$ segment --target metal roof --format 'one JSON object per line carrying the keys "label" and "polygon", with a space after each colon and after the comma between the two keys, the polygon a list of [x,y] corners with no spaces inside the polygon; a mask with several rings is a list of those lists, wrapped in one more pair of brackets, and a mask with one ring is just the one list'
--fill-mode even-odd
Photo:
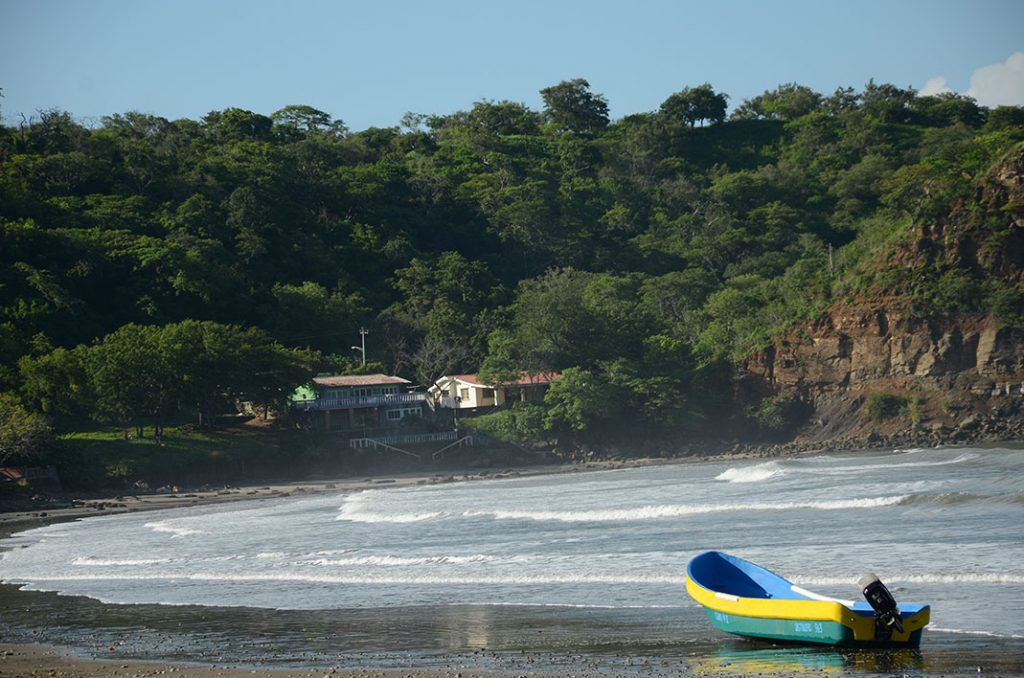
{"label": "metal roof", "polygon": [[313,379],[314,383],[320,386],[327,387],[374,386],[379,385],[408,385],[412,383],[408,380],[395,376],[380,374],[370,374],[368,375],[345,375],[339,376],[317,377]]}
{"label": "metal roof", "polygon": [[[535,374],[531,374],[526,372],[522,372],[517,380],[500,384],[503,386],[520,385],[524,386],[533,385],[543,385],[555,382],[561,380],[561,374],[556,372],[546,372]],[[447,375],[438,380],[439,383],[444,378],[476,386],[481,386],[487,388],[493,388],[492,385],[481,382],[477,374],[464,374],[460,375]]]}

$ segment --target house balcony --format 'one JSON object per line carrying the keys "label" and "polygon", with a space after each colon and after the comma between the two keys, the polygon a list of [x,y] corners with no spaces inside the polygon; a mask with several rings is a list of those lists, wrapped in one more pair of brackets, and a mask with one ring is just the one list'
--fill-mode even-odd
{"label": "house balcony", "polygon": [[421,403],[426,401],[426,393],[405,393],[382,395],[362,396],[296,401],[292,403],[292,408],[309,411],[322,411],[373,408],[405,404]]}

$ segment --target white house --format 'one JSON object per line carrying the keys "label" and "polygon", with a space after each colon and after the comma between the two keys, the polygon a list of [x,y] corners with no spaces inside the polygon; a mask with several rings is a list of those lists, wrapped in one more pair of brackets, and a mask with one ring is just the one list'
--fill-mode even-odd
{"label": "white house", "polygon": [[463,410],[498,407],[516,401],[541,401],[551,383],[560,380],[561,374],[552,372],[533,374],[523,372],[515,382],[494,385],[481,382],[477,374],[446,375],[439,378],[427,389],[428,400],[434,408],[447,408]]}

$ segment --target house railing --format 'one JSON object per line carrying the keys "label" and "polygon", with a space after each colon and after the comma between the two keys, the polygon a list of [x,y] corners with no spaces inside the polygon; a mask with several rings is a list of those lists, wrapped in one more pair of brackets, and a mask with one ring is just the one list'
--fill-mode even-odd
{"label": "house railing", "polygon": [[413,434],[402,434],[379,436],[368,438],[354,438],[349,440],[349,446],[354,449],[359,448],[374,447],[380,445],[391,446],[440,442],[448,442],[457,440],[459,434],[455,431],[438,432]]}
{"label": "house railing", "polygon": [[292,408],[307,410],[323,410],[356,409],[424,402],[427,394],[421,393],[406,393],[379,395],[346,397],[296,401],[292,403]]}

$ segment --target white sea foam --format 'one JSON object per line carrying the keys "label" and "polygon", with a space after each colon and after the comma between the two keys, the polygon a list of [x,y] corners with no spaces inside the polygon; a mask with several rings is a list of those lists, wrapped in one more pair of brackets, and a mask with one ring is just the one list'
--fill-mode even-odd
{"label": "white sea foam", "polygon": [[[1024,574],[980,573],[938,574],[924,573],[904,575],[898,574],[882,575],[881,578],[888,584],[897,584],[901,583],[945,585],[963,583],[971,584],[1014,585],[1024,584]],[[851,585],[856,586],[859,576],[855,575],[839,577],[820,577],[808,575],[791,577],[792,582],[804,586],[840,586]]]}
{"label": "white sea foam", "polygon": [[174,537],[181,537],[194,535],[203,533],[203,531],[197,529],[175,526],[166,521],[144,523],[144,527],[151,529],[153,532],[164,533],[170,533]]}
{"label": "white sea foam", "polygon": [[340,508],[335,520],[359,523],[386,523],[396,524],[420,522],[427,521],[444,517],[444,513],[431,511],[417,512],[404,512],[388,513],[376,509],[376,504],[383,495],[378,491],[371,491],[349,497]]}
{"label": "white sea foam", "polygon": [[[406,606],[511,602],[569,607],[693,605],[682,587],[686,560],[703,549],[722,549],[764,564],[810,589],[839,597],[856,597],[858,577],[874,568],[900,599],[931,604],[948,627],[1024,635],[1016,601],[1024,587],[1024,549],[1015,537],[1024,518],[1024,497],[1017,481],[1024,466],[1024,452],[959,449],[934,452],[835,456],[823,462],[785,459],[624,469],[606,475],[578,474],[373,490],[353,495],[308,497],[100,517],[60,525],[58,539],[44,530],[24,533],[0,557],[0,578],[34,588],[128,604],[166,603],[300,609],[388,608]],[[760,482],[777,468],[784,474]]]}
{"label": "white sea foam", "polygon": [[985,631],[967,630],[946,628],[933,626],[927,627],[931,631],[962,635],[967,635],[987,637],[1013,639],[1024,639],[1024,635],[1010,634],[1003,634]]}
{"label": "white sea foam", "polygon": [[380,566],[387,567],[429,565],[463,565],[498,561],[499,559],[492,556],[478,554],[467,556],[440,556],[418,557],[404,557],[388,555],[330,559],[325,558],[302,561],[302,564],[321,566]]}
{"label": "white sea foam", "polygon": [[88,557],[81,557],[73,559],[72,564],[77,566],[100,567],[126,567],[156,565],[170,562],[170,559],[163,558],[147,559],[107,559]]}
{"label": "white sea foam", "polygon": [[43,582],[126,581],[267,582],[282,582],[324,584],[370,585],[441,585],[445,586],[478,585],[538,586],[545,585],[596,584],[615,585],[680,584],[681,575],[635,574],[594,574],[580,573],[560,574],[548,573],[532,575],[524,574],[469,575],[461,576],[425,575],[383,575],[327,574],[296,571],[269,572],[193,572],[189,573],[171,572],[109,573],[63,575],[34,575],[10,579],[7,583],[28,584]]}
{"label": "white sea foam", "polygon": [[442,512],[406,513],[388,514],[375,513],[358,510],[349,510],[344,506],[335,520],[359,523],[410,523],[427,521],[441,518],[447,515]]}
{"label": "white sea foam", "polygon": [[817,466],[813,468],[804,469],[804,471],[822,475],[855,475],[870,471],[894,471],[900,469],[938,467],[961,464],[976,459],[979,455],[975,453],[963,453],[952,459],[943,460],[896,462],[835,466],[824,468]]}
{"label": "white sea foam", "polygon": [[521,520],[575,522],[595,522],[640,521],[674,518],[713,513],[745,511],[780,511],[802,509],[825,510],[838,510],[892,506],[906,499],[906,495],[897,496],[827,501],[764,503],[746,503],[653,505],[627,509],[603,509],[584,511],[476,510],[464,512],[464,517],[490,517],[500,520]]}
{"label": "white sea foam", "polygon": [[775,477],[785,475],[785,470],[776,462],[773,461],[749,467],[730,468],[718,475],[715,479],[735,483],[745,483],[760,482]]}

